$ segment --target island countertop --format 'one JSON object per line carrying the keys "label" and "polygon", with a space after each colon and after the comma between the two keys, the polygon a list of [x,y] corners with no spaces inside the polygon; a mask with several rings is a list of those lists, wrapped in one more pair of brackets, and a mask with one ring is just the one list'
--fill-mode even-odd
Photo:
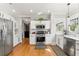
{"label": "island countertop", "polygon": [[64,35],[65,38],[71,38],[69,39],[79,40],[79,36],[77,35]]}

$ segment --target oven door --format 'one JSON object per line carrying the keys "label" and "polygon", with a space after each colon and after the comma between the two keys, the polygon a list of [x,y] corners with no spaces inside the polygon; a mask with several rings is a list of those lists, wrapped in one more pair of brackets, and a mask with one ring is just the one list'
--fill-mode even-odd
{"label": "oven door", "polygon": [[36,40],[36,42],[45,42],[45,37],[37,37]]}
{"label": "oven door", "polygon": [[45,27],[45,25],[37,25],[36,28],[39,29],[44,29]]}

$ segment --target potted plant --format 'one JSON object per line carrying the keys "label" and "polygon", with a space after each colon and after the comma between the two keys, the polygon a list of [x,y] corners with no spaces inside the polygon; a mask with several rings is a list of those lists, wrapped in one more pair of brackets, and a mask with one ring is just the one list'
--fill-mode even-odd
{"label": "potted plant", "polygon": [[41,21],[45,19],[42,17],[41,16],[38,20],[41,22]]}
{"label": "potted plant", "polygon": [[76,24],[71,24],[73,25],[68,25],[70,26],[70,30],[72,31],[76,31],[75,30],[77,26]]}

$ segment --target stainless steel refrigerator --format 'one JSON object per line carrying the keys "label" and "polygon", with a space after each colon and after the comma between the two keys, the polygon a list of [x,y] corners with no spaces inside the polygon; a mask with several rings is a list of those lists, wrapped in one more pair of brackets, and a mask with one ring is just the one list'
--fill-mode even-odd
{"label": "stainless steel refrigerator", "polygon": [[0,19],[0,56],[4,56],[9,54],[12,50],[13,46],[13,22],[9,20],[4,19]]}

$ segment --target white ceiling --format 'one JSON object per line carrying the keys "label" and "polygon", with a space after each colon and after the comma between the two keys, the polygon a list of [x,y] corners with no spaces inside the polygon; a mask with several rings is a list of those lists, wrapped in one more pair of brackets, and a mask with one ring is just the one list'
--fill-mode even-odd
{"label": "white ceiling", "polygon": [[[8,3],[0,3],[0,10],[2,10],[11,15],[16,17],[17,16],[33,16],[33,17],[37,15],[38,12],[43,12],[44,14],[48,14],[48,10],[52,13],[57,17],[66,17],[67,15],[68,10],[67,3],[12,3],[12,5],[11,5]],[[79,4],[78,3],[74,3],[72,4],[71,2],[70,9],[70,15],[71,15],[75,13],[79,12]],[[14,8],[16,12],[12,12],[12,11]],[[34,10],[33,11],[31,14],[30,10]]]}

